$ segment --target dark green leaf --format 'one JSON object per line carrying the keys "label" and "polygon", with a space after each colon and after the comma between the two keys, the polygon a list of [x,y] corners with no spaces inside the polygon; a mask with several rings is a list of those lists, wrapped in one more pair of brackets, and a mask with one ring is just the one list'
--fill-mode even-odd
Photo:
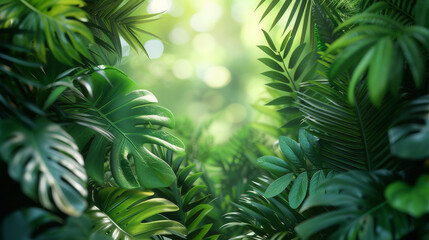
{"label": "dark green leaf", "polygon": [[301,204],[304,200],[307,194],[308,186],[308,176],[307,172],[302,172],[294,181],[292,187],[289,193],[289,198],[288,196],[290,207],[293,209],[297,209]]}
{"label": "dark green leaf", "polygon": [[289,173],[277,179],[269,185],[264,194],[266,198],[270,198],[276,196],[286,189],[289,184],[294,176],[294,174],[293,173]]}

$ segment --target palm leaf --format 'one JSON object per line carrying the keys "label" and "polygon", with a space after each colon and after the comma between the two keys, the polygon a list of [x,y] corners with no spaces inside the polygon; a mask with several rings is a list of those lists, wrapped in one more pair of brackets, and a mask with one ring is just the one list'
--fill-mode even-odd
{"label": "palm leaf", "polygon": [[[184,152],[184,145],[180,140],[165,131],[160,130],[155,126],[174,128],[174,121],[172,113],[168,110],[157,105],[157,101],[154,95],[147,91],[143,90],[128,92],[133,83],[126,75],[114,68],[107,67],[91,73],[81,75],[77,78],[87,79],[82,86],[81,92],[76,93],[79,98],[74,101],[70,98],[65,108],[71,118],[81,125],[91,128],[101,134],[95,136],[86,155],[86,166],[89,176],[102,183],[104,177],[104,166],[105,156],[110,155],[110,168],[117,183],[123,188],[135,188],[141,185],[148,188],[167,187],[177,178],[169,165],[149,151],[145,144],[156,144],[177,152]],[[109,152],[107,147],[111,148]]]}
{"label": "palm leaf", "polygon": [[83,165],[83,160],[72,137],[65,132],[61,127],[44,119],[40,118],[35,120],[33,128],[29,128],[14,120],[3,120],[0,124],[0,143],[1,155],[4,161],[8,163],[9,174],[12,178],[21,183],[22,190],[26,195],[35,200],[39,200],[43,207],[53,210],[56,207],[61,211],[67,214],[77,216],[81,214],[85,209],[87,205],[86,198],[87,194],[86,183],[87,177]]}
{"label": "palm leaf", "polygon": [[[209,236],[209,232],[212,226],[210,223],[206,224],[204,220],[213,207],[207,204],[209,196],[204,193],[207,187],[203,185],[195,184],[203,173],[194,171],[196,164],[191,164],[185,167],[181,167],[185,158],[183,157],[173,159],[173,152],[169,150],[165,152],[160,148],[155,148],[153,151],[156,155],[167,162],[173,169],[176,175],[176,182],[167,188],[154,189],[155,195],[164,198],[172,202],[178,206],[179,210],[175,212],[164,214],[168,219],[177,221],[184,225],[188,229],[188,234],[186,239],[193,240],[210,238],[211,239],[217,239],[218,235]],[[183,239],[175,236],[171,236],[171,239],[176,240]]]}
{"label": "palm leaf", "polygon": [[84,2],[80,0],[63,0],[59,1],[55,0],[40,1],[34,0],[24,0],[20,1],[10,0],[4,0],[0,5],[0,12],[4,13],[0,20],[5,19],[21,29],[30,31],[34,34],[21,36],[16,36],[14,40],[30,48],[34,47],[38,56],[41,60],[46,61],[47,47],[59,61],[72,66],[74,60],[78,62],[83,63],[81,55],[87,58],[91,58],[88,49],[87,44],[94,41],[91,32],[79,19],[86,19],[86,13],[77,6],[83,6]]}
{"label": "palm leaf", "polygon": [[159,37],[143,29],[141,25],[150,22],[155,21],[160,14],[155,14],[137,15],[138,10],[145,1],[137,0],[86,0],[87,4],[84,9],[89,13],[91,23],[89,26],[93,32],[97,43],[106,50],[115,52],[120,58],[122,55],[122,50],[121,37],[135,50],[142,49],[147,54],[143,44],[141,42],[141,38],[138,33],[142,33],[154,37],[159,38]]}
{"label": "palm leaf", "polygon": [[[399,21],[377,13],[381,9],[385,9],[390,6],[385,2],[380,2],[373,5],[365,12],[354,16],[343,23],[337,29],[337,31],[349,27],[353,29],[344,34],[331,45],[325,53],[327,55],[340,51],[330,70],[329,78],[333,78],[346,71],[352,68],[356,65],[349,88],[350,103],[354,102],[353,92],[357,82],[368,72],[368,83],[371,101],[379,107],[383,98],[386,94],[388,90],[397,97],[401,82],[409,78],[403,76],[409,73],[405,70],[409,69],[416,87],[421,87],[424,82],[424,56],[429,50],[429,30],[423,27],[417,26],[409,26]],[[403,67],[408,65],[408,69]],[[406,65],[401,63],[405,61]]]}
{"label": "palm leaf", "polygon": [[233,205],[239,210],[226,214],[227,223],[221,228],[227,228],[241,229],[242,233],[230,239],[271,239],[274,237],[281,235],[288,239],[292,239],[295,235],[293,229],[303,218],[299,213],[289,207],[288,201],[284,194],[278,195],[272,198],[265,198],[263,193],[272,180],[264,176],[254,183],[253,190],[249,191],[241,196],[239,203]]}
{"label": "palm leaf", "polygon": [[[316,67],[316,60],[317,56],[314,52],[306,50],[307,48],[305,42],[294,49],[292,47],[294,38],[289,34],[283,38],[282,45],[278,48],[267,32],[263,31],[268,44],[268,46],[257,46],[271,58],[258,59],[272,70],[261,73],[274,81],[266,85],[278,91],[273,99],[265,105],[279,105],[283,107],[278,110],[287,121],[282,127],[295,129],[302,121],[302,114],[298,111],[297,104],[297,92],[302,91],[301,86],[312,77]],[[286,64],[286,60],[290,60],[288,64]]]}
{"label": "palm leaf", "polygon": [[318,139],[308,133],[305,129],[301,128],[299,132],[299,139],[300,143],[298,143],[292,139],[283,136],[279,138],[279,144],[286,160],[281,159],[273,156],[265,156],[258,159],[258,165],[262,168],[272,173],[276,180],[269,185],[264,194],[267,199],[278,195],[285,191],[288,192],[288,196],[289,206],[293,209],[298,208],[307,196],[314,193],[316,188],[325,180],[325,174],[323,170],[323,160],[319,155],[318,151],[319,144]]}
{"label": "palm leaf", "polygon": [[394,179],[391,172],[384,170],[369,173],[358,171],[349,172],[338,175],[322,184],[326,188],[326,193],[320,193],[312,196],[302,205],[301,212],[313,207],[319,206],[336,207],[330,211],[316,216],[303,222],[295,228],[300,237],[304,239],[309,239],[312,235],[330,227],[336,227],[332,231],[327,233],[331,236],[327,239],[366,239],[370,240],[374,239],[400,239],[407,234],[412,231],[412,225],[408,223],[410,220],[408,216],[390,207],[384,197],[384,188]]}
{"label": "palm leaf", "polygon": [[184,237],[186,234],[186,228],[178,222],[160,218],[152,219],[162,213],[178,211],[179,209],[176,205],[165,199],[161,198],[149,198],[154,192],[146,192],[139,190],[128,190],[117,187],[109,187],[107,188],[99,188],[94,190],[93,199],[94,205],[87,212],[93,224],[93,232],[105,234],[115,239],[121,239],[125,240],[136,239],[147,239],[156,235],[168,235],[172,234]]}
{"label": "palm leaf", "polygon": [[395,169],[400,162],[391,161],[390,147],[387,132],[398,106],[396,101],[388,100],[384,101],[381,108],[377,108],[372,104],[368,95],[367,88],[362,84],[359,85],[355,93],[357,100],[356,104],[352,107],[347,101],[346,87],[342,82],[332,81],[329,83],[314,83],[315,87],[314,91],[319,93],[318,96],[312,96],[302,93],[299,94],[300,104],[299,108],[304,114],[306,121],[310,126],[309,131],[320,139],[320,154],[324,162],[328,167],[337,171],[344,171],[356,169],[365,170],[371,170],[383,168]]}

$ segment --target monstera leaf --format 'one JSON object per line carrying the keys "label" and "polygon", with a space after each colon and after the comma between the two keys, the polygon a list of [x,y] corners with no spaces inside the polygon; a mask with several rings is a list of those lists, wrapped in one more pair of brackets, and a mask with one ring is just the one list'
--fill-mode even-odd
{"label": "monstera leaf", "polygon": [[86,166],[89,176],[102,183],[104,172],[104,160],[110,145],[110,168],[114,178],[122,188],[133,188],[141,186],[148,188],[168,187],[176,178],[174,173],[169,165],[149,151],[144,145],[155,144],[165,147],[176,152],[184,152],[184,145],[179,139],[168,133],[158,129],[162,127],[174,128],[174,121],[172,113],[168,110],[157,105],[157,100],[154,95],[145,90],[140,90],[128,92],[133,83],[127,76],[117,69],[110,67],[104,68],[80,77],[88,79],[82,87],[82,92],[79,100],[69,105],[70,115],[77,123],[91,128],[101,134],[96,136],[91,143],[86,159]]}
{"label": "monstera leaf", "polygon": [[429,157],[429,150],[426,143],[429,141],[429,107],[429,95],[425,95],[412,101],[403,108],[397,118],[395,118],[394,125],[389,131],[389,138],[391,145],[392,154],[398,157],[408,160],[423,160]]}
{"label": "monstera leaf", "polygon": [[110,187],[94,191],[93,197],[94,205],[88,212],[94,226],[93,232],[100,232],[111,236],[115,239],[122,239],[126,240],[133,239],[147,239],[154,235],[172,234],[184,237],[186,234],[186,228],[178,222],[164,219],[159,219],[151,221],[147,218],[152,218],[161,213],[173,212],[179,210],[177,206],[166,199],[160,198],[147,198],[155,194],[152,192],[146,192],[138,190],[128,190],[117,187]]}
{"label": "monstera leaf", "polygon": [[330,211],[321,214],[303,222],[295,228],[296,231],[302,239],[308,239],[316,233],[328,228],[333,227],[333,232],[329,232],[330,237],[324,239],[366,239],[370,240],[375,239],[400,239],[412,231],[412,225],[408,216],[390,207],[384,196],[384,190],[389,183],[394,179],[391,172],[383,170],[373,172],[353,171],[337,175],[331,179],[322,183],[321,187],[325,187],[326,193],[320,193],[311,195],[304,203],[300,211],[305,211],[310,208],[317,206],[336,207]]}
{"label": "monstera leaf", "polygon": [[22,191],[34,200],[39,200],[42,205],[49,209],[55,209],[55,206],[64,213],[71,215],[80,215],[85,209],[87,205],[86,200],[87,193],[86,184],[87,176],[83,166],[84,162],[72,137],[68,134],[59,126],[44,119],[35,119],[33,128],[29,128],[21,124],[15,120],[8,120],[0,122],[0,153],[4,161],[8,162],[8,167],[9,175],[15,180],[21,183]]}

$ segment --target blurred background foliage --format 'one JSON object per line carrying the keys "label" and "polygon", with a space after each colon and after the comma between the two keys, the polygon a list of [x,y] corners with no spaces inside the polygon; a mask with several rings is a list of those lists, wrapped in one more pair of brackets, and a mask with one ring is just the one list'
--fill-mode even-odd
{"label": "blurred background foliage", "polygon": [[[207,122],[208,133],[213,136],[214,143],[224,143],[241,127],[252,120],[260,122],[270,122],[253,108],[251,104],[265,105],[264,97],[269,100],[269,95],[263,84],[269,81],[259,74],[265,69],[256,59],[264,54],[255,47],[259,43],[263,43],[264,39],[254,12],[257,2],[252,0],[236,0],[232,1],[220,0],[158,0],[147,2],[145,7],[149,13],[164,12],[157,22],[146,24],[146,29],[158,35],[160,40],[147,36],[145,44],[149,57],[148,59],[143,52],[137,53],[128,49],[123,52],[125,56],[119,66],[137,82],[136,88],[150,89],[158,98],[161,104],[172,110],[178,119],[189,118],[197,127]],[[180,129],[183,124],[176,124]]]}

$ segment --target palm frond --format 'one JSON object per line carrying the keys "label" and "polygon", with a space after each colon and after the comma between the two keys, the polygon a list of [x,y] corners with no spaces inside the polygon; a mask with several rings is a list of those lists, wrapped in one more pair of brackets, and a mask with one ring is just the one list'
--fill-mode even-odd
{"label": "palm frond", "polygon": [[132,239],[147,239],[153,236],[160,235],[175,235],[183,237],[186,235],[186,228],[178,222],[163,218],[160,214],[168,212],[178,211],[179,209],[174,203],[162,198],[148,198],[155,193],[138,190],[128,190],[117,187],[94,187],[92,196],[93,206],[86,212],[92,221],[93,227],[92,232],[99,233],[110,236],[115,239],[131,240]]}
{"label": "palm frond", "polygon": [[420,26],[408,26],[392,18],[377,13],[380,9],[384,9],[390,6],[385,2],[380,2],[373,5],[363,13],[354,16],[346,21],[337,28],[337,31],[351,26],[352,30],[348,31],[344,34],[331,45],[325,53],[327,55],[340,51],[340,53],[333,63],[330,71],[329,78],[333,78],[355,66],[349,87],[349,102],[354,103],[354,88],[363,76],[368,73],[367,77],[370,95],[372,102],[379,106],[385,94],[389,91],[396,97],[401,86],[401,81],[404,81],[404,75],[410,72],[416,87],[419,88],[425,84],[424,79],[426,78],[424,68],[425,57],[429,51],[429,30]]}
{"label": "palm frond", "polygon": [[[267,32],[263,31],[265,37],[269,46],[257,46],[271,58],[260,58],[259,60],[272,70],[261,73],[265,76],[272,79],[272,83],[266,85],[277,90],[280,92],[277,97],[266,104],[267,105],[279,105],[284,107],[278,110],[284,117],[287,122],[281,127],[290,128],[296,128],[301,123],[302,115],[297,108],[297,94],[301,89],[301,84],[309,80],[312,76],[316,68],[316,61],[317,55],[312,51],[308,51],[305,42],[294,49],[292,47],[294,37],[289,34],[284,38],[280,47],[276,47],[276,45]],[[285,63],[288,59],[288,64]]]}
{"label": "palm frond", "polygon": [[26,46],[30,49],[34,48],[36,54],[42,61],[46,62],[47,49],[61,62],[71,66],[74,62],[84,63],[82,56],[89,59],[91,57],[87,45],[94,41],[93,36],[89,30],[82,21],[87,17],[85,12],[77,6],[84,6],[83,0],[75,0],[71,1],[65,0],[48,0],[44,1],[32,0],[24,0],[20,1],[10,0],[6,0],[0,3],[0,11],[2,14],[0,20],[7,20],[6,26],[16,26],[20,29],[29,31],[33,34],[15,36],[13,40],[22,46]]}
{"label": "palm frond", "polygon": [[121,37],[135,50],[141,49],[147,54],[139,34],[143,34],[158,38],[159,37],[145,30],[141,26],[149,22],[155,21],[161,13],[144,15],[136,14],[141,5],[146,1],[138,0],[84,0],[88,4],[83,8],[90,14],[90,22],[89,27],[93,33],[97,44],[109,52],[117,53],[119,60],[122,56],[122,50]]}
{"label": "palm frond", "polygon": [[346,239],[364,239],[373,240],[382,238],[391,239],[401,239],[414,229],[408,216],[390,207],[384,197],[384,189],[394,178],[391,172],[384,170],[372,172],[353,171],[337,175],[321,185],[326,188],[326,193],[321,193],[311,196],[303,205],[300,211],[302,212],[310,208],[318,206],[335,207],[328,212],[318,215],[303,222],[295,228],[299,236],[304,239],[309,239],[314,234],[335,226],[330,232],[328,229],[329,239],[345,240]]}
{"label": "palm frond", "polygon": [[328,167],[337,171],[344,171],[356,169],[365,170],[371,170],[383,168],[393,169],[397,167],[400,162],[392,160],[387,132],[397,111],[398,102],[391,100],[385,100],[380,108],[375,107],[371,102],[367,89],[362,82],[356,90],[355,95],[357,100],[355,105],[350,105],[347,100],[347,85],[339,81],[334,80],[329,82],[321,83],[314,82],[314,91],[319,94],[311,96],[305,93],[299,93],[300,104],[299,108],[304,114],[305,120],[310,126],[309,131],[320,139],[320,153],[324,162]]}
{"label": "palm frond", "polygon": [[297,211],[290,208],[285,193],[276,196],[272,198],[265,198],[263,193],[272,180],[267,177],[263,177],[254,183],[253,190],[249,191],[241,197],[239,202],[233,205],[239,210],[226,214],[227,223],[222,227],[228,229],[228,228],[241,229],[242,233],[230,239],[255,239],[255,240],[276,238],[280,235],[287,239],[291,239],[295,237],[294,228],[304,218]]}
{"label": "palm frond", "polygon": [[[214,208],[207,203],[209,196],[205,193],[206,187],[205,185],[195,184],[203,173],[201,172],[195,172],[196,165],[193,163],[186,166],[182,166],[185,157],[173,158],[173,154],[172,150],[164,151],[160,148],[154,148],[153,151],[156,155],[168,163],[172,168],[175,173],[177,180],[167,188],[154,189],[155,195],[169,200],[178,206],[179,210],[175,212],[164,214],[167,218],[181,223],[187,228],[188,234],[185,238],[190,240],[205,239],[217,239],[218,235],[209,235],[213,224],[206,222],[207,214]],[[174,240],[180,240],[181,238],[174,236],[169,237]]]}

